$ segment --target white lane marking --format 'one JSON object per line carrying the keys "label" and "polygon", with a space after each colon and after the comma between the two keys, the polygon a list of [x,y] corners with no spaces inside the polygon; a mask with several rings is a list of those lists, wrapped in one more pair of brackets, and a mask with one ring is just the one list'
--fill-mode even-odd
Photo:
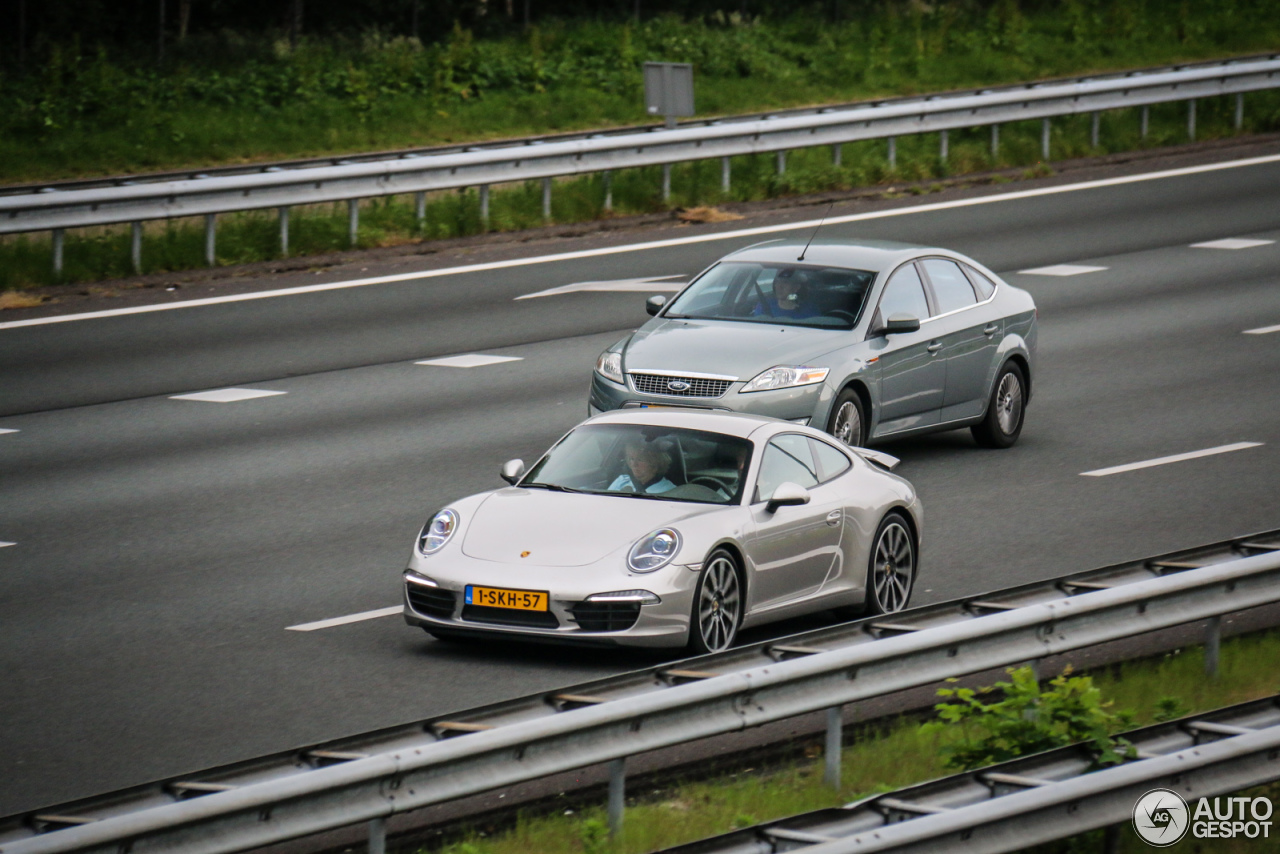
{"label": "white lane marking", "polygon": [[[617,254],[707,242],[731,240],[792,230],[809,230],[821,225],[822,219],[802,222],[764,226],[733,231],[711,233],[637,244],[632,244],[385,276],[162,304],[4,322],[0,322],[0,329],[31,326],[204,306],[438,277]],[[894,217],[1052,195],[1280,162],[1280,154],[1267,156],[1049,187],[829,218],[826,223],[837,224]]]}
{"label": "white lane marking", "polygon": [[686,282],[667,282],[663,280],[676,278],[687,279],[686,273],[667,276],[597,281],[578,282],[516,297],[515,301],[578,292],[637,292],[660,291],[677,291],[684,287]]}
{"label": "white lane marking", "polygon": [[1082,476],[1098,477],[1199,458],[1262,446],[1263,443],[1251,442],[1241,442],[1197,451],[1174,455],[1123,465],[1090,471],[1081,473]]}
{"label": "white lane marking", "polygon": [[14,546],[18,543],[5,541],[0,541],[0,548],[8,547],[10,546]]}
{"label": "white lane marking", "polygon": [[21,432],[17,429],[5,428],[0,428],[0,434],[7,434]]}
{"label": "white lane marking", "polygon": [[1060,264],[1055,265],[1018,271],[1020,274],[1062,277],[1105,271],[1107,267],[1083,265]]}
{"label": "white lane marking", "polygon": [[238,388],[227,388],[218,390],[171,396],[170,399],[225,403],[226,402],[235,402],[263,397],[287,394],[287,392],[270,390]]}
{"label": "white lane marking", "polygon": [[1275,325],[1266,327],[1252,329],[1243,331],[1243,334],[1259,335],[1280,332],[1280,325]]}
{"label": "white lane marking", "polygon": [[1217,249],[1224,250],[1236,250],[1274,244],[1274,240],[1259,239],[1227,238],[1213,241],[1191,244],[1191,248]]}
{"label": "white lane marking", "polygon": [[287,627],[286,630],[293,631],[305,632],[348,624],[367,620],[390,616],[403,613],[404,607],[399,605],[391,607],[329,619],[306,623]]}
{"label": "white lane marking", "polygon": [[466,354],[462,355],[414,362],[418,365],[441,366],[463,368],[470,368],[522,360],[524,357],[509,357],[479,354]]}

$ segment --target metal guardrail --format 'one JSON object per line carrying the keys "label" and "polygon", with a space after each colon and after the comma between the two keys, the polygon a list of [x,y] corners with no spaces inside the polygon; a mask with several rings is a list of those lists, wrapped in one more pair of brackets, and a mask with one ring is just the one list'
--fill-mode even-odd
{"label": "metal guardrail", "polygon": [[1190,804],[1199,798],[1219,796],[1280,779],[1280,695],[1119,734],[1136,748],[1136,761],[1104,770],[1094,770],[1095,754],[1088,744],[1065,747],[873,796],[839,808],[824,809],[663,850],[662,854],[774,854],[785,851],[803,851],[807,854],[853,854],[961,851],[971,854],[1015,851],[1105,827],[1117,842],[1121,824],[1129,821],[1135,803],[1146,792],[1159,786],[1178,793]]}
{"label": "metal guardrail", "polygon": [[621,818],[625,757],[821,710],[828,710],[828,745],[839,745],[840,705],[1208,618],[1210,661],[1214,661],[1220,615],[1280,601],[1280,530],[1225,542],[810,632],[323,745],[0,820],[0,854],[50,854],[65,852],[217,854],[247,849],[369,821],[373,848],[380,847],[386,816],[586,766],[609,762],[611,817]]}
{"label": "metal guardrail", "polygon": [[415,193],[421,217],[426,192],[479,186],[481,217],[487,223],[490,185],[542,179],[544,216],[549,217],[552,179],[601,172],[606,174],[605,208],[612,206],[608,177],[615,170],[662,164],[664,198],[669,195],[671,163],[721,158],[723,188],[729,189],[731,156],[776,152],[778,172],[784,171],[788,150],[828,145],[838,163],[842,144],[865,139],[889,139],[889,163],[896,162],[896,136],[940,132],[940,156],[946,160],[949,129],[991,126],[993,152],[998,148],[1000,123],[1042,119],[1042,156],[1050,157],[1050,118],[1092,112],[1095,145],[1100,111],[1142,106],[1142,130],[1145,137],[1149,105],[1177,101],[1188,101],[1188,135],[1194,139],[1196,98],[1236,94],[1235,125],[1243,124],[1243,93],[1280,87],[1280,53],[1173,69],[1160,69],[895,100],[661,129],[526,140],[457,150],[427,150],[365,160],[277,165],[256,172],[230,171],[171,180],[136,180],[115,185],[45,185],[33,192],[0,194],[0,234],[52,230],[55,272],[60,271],[64,229],[132,222],[134,267],[140,267],[141,221],[176,217],[205,216],[207,261],[213,265],[216,215],[227,212],[275,208],[280,211],[281,247],[287,255],[289,207],[347,200],[352,243],[357,232],[359,199]]}

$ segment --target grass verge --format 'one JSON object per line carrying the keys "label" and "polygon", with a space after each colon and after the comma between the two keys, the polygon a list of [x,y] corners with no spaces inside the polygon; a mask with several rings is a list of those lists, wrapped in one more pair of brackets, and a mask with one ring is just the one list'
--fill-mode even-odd
{"label": "grass verge", "polygon": [[[474,829],[440,849],[445,854],[522,854],[531,850],[547,854],[628,854],[664,848],[802,812],[841,805],[862,797],[952,773],[943,765],[942,748],[956,739],[944,729],[931,731],[914,720],[904,719],[871,727],[847,728],[842,764],[842,788],[837,792],[823,785],[820,748],[815,745],[804,760],[773,768],[746,768],[725,777],[633,793],[629,799],[624,829],[616,839],[608,838],[603,806],[552,814],[520,814],[512,827]],[[1280,689],[1275,663],[1280,660],[1280,629],[1224,640],[1219,678],[1204,679],[1201,648],[1182,649],[1160,657],[1117,664],[1089,675],[1127,728],[1268,696]],[[1102,850],[1100,831],[1035,849],[1038,854],[1070,854]],[[1274,840],[1212,841],[1203,850],[1229,853],[1274,850]],[[1133,834],[1122,834],[1121,852],[1147,851],[1149,847]],[[1279,783],[1253,792],[1280,800]],[[1179,850],[1201,850],[1190,838],[1179,845]]]}

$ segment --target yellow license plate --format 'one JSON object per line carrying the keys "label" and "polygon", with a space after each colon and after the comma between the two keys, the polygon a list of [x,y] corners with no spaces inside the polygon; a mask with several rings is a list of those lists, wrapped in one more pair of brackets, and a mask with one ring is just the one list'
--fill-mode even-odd
{"label": "yellow license plate", "polygon": [[515,590],[467,585],[465,589],[465,602],[470,605],[532,611],[548,611],[549,593],[541,591]]}

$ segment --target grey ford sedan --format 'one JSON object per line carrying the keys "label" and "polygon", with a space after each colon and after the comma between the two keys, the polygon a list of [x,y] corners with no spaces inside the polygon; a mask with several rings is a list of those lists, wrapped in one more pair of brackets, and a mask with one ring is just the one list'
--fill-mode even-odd
{"label": "grey ford sedan", "polygon": [[589,414],[617,409],[675,406],[755,413],[818,427],[851,446],[968,426],[979,444],[1000,449],[1013,445],[1020,433],[1032,386],[1036,346],[1036,308],[1029,293],[1009,285],[976,261],[946,249],[886,242],[776,240],[748,247],[722,258],[671,299],[650,297],[647,308],[654,318],[599,356],[591,384]]}

